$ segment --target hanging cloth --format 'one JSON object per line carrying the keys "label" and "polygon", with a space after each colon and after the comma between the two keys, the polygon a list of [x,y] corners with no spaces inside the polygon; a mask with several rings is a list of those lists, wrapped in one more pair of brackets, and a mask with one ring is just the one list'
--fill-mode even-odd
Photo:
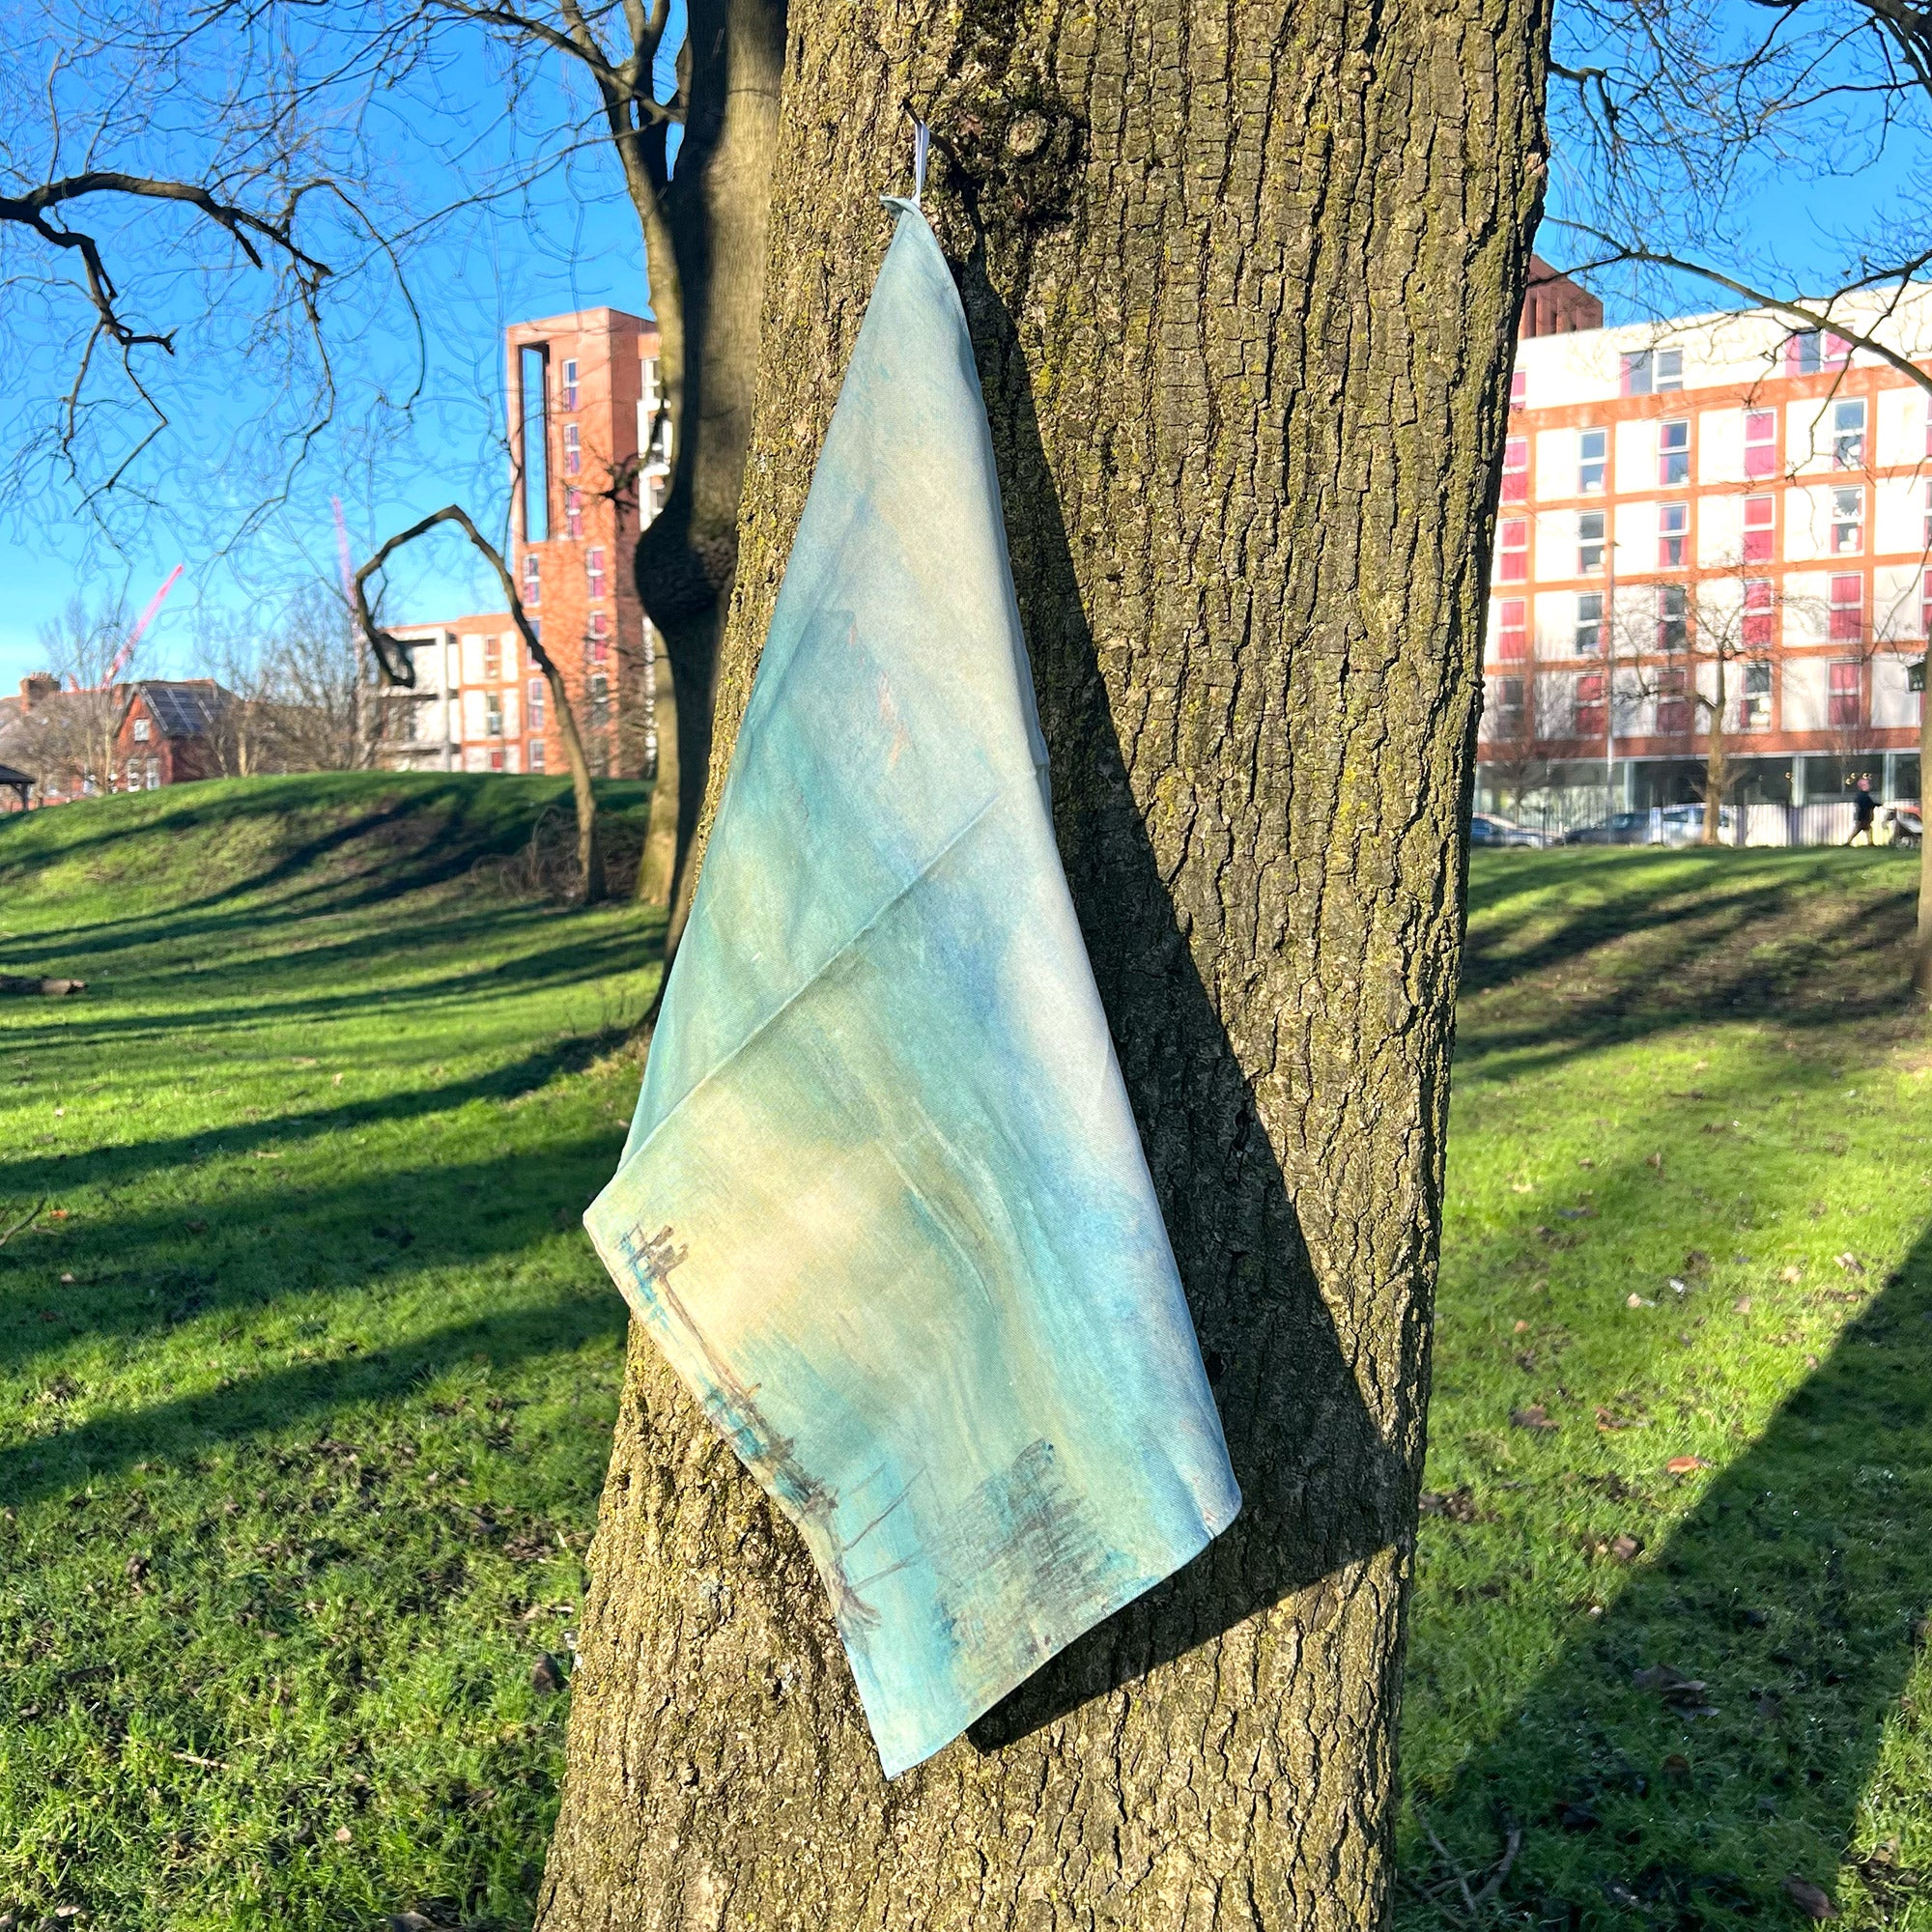
{"label": "hanging cloth", "polygon": [[896,200],[897,224],[835,412],[780,592],[619,1170],[586,1215],[587,1230],[635,1313],[745,1463],[799,1528],[817,1565],[888,1776],[934,1753],[1064,1646],[1194,1556],[1240,1506],[1217,1416],[1053,838],[1040,737],[1008,555],[990,440],[962,307],[934,236],[914,203]]}

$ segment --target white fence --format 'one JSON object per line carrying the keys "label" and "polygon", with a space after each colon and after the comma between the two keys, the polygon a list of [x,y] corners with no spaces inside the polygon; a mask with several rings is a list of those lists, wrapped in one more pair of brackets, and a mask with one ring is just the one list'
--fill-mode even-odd
{"label": "white fence", "polygon": [[[1704,833],[1702,805],[1663,807],[1615,813],[1605,822],[1601,794],[1592,808],[1577,800],[1571,807],[1527,805],[1512,815],[1478,813],[1499,826],[1516,826],[1535,838],[1511,840],[1506,835],[1488,843],[1573,843],[1679,846],[1700,843]],[[1757,847],[1820,847],[1845,844],[1855,833],[1857,808],[1848,797],[1795,806],[1761,804],[1724,808],[1720,842]],[[1889,842],[1891,805],[1902,804],[1917,811],[1917,801],[1891,801],[1880,806],[1874,832],[1879,842]]]}

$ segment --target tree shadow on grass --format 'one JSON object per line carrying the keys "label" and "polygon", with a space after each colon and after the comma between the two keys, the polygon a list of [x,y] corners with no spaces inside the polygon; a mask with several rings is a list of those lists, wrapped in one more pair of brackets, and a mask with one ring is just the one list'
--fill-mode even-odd
{"label": "tree shadow on grass", "polygon": [[1904,950],[1915,920],[1917,867],[1890,854],[1749,851],[1498,854],[1473,873],[1462,991],[1465,1003],[1543,980],[1539,994],[1496,1012],[1478,1005],[1463,1020],[1464,1043],[1524,1056],[1518,1069],[1681,1025],[1770,1015],[1794,1034],[1861,1022],[1899,1023],[1917,1012]]}
{"label": "tree shadow on grass", "polygon": [[232,1378],[216,1389],[135,1407],[108,1409],[79,1425],[0,1451],[0,1505],[18,1506],[77,1490],[95,1479],[122,1474],[140,1460],[172,1460],[322,1418],[332,1422],[348,1406],[401,1398],[455,1362],[480,1357],[494,1368],[571,1352],[596,1340],[610,1343],[614,1355],[629,1317],[615,1292],[521,1301],[469,1321],[451,1323],[384,1346]]}
{"label": "tree shadow on grass", "polygon": [[[1900,1701],[1932,1591],[1932,1229],[1880,1293],[1842,1332],[1831,1357],[1783,1405],[1760,1438],[1718,1477],[1673,1535],[1518,1701],[1498,1736],[1473,1751],[1442,1794],[1417,1794],[1448,1855],[1412,1841],[1399,1922],[1408,1926],[1495,1925],[1730,1928],[1799,1916],[1781,1886],[1788,1875],[1832,1890],[1890,1718],[1915,1726],[1925,1719]],[[1520,1855],[1492,1900],[1470,1914],[1449,1864],[1474,1875],[1495,1869],[1512,1823],[1523,1833]],[[1861,1867],[1881,1904],[1902,1898],[1914,1881],[1881,1861]],[[1704,1690],[1637,1678],[1662,1665]]]}

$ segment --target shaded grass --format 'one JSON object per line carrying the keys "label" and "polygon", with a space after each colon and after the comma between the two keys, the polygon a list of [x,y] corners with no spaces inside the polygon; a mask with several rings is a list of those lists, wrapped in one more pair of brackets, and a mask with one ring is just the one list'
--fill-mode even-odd
{"label": "shaded grass", "polygon": [[[624,1317],[576,1224],[615,1160],[637,1074],[615,1049],[654,988],[657,929],[624,907],[562,915],[481,889],[471,867],[520,844],[557,785],[490,779],[357,777],[197,786],[0,820],[0,959],[10,971],[60,967],[90,981],[82,1000],[9,1002],[0,1012],[0,1232],[44,1205],[0,1250],[0,1899],[26,1923],[68,1904],[113,1927],[339,1927],[412,1909],[478,1926],[526,1924],[555,1796],[564,1702],[530,1682],[546,1651],[565,1659],[614,1405]],[[611,786],[611,807],[636,811],[639,788]]]}
{"label": "shaded grass", "polygon": [[[1405,1716],[1404,1925],[1710,1926],[1805,1922],[1786,1879],[1817,1886],[1855,1926],[1932,1924],[1932,1686],[1918,1626],[1932,1596],[1932,1036],[1902,991],[1917,867],[1893,856],[1837,853],[1505,856],[1476,873],[1468,985],[1461,1015],[1428,1482]],[[1516,1832],[1521,1844],[1506,1878],[1485,1896]],[[1670,1693],[1658,1665],[1705,1687]]]}

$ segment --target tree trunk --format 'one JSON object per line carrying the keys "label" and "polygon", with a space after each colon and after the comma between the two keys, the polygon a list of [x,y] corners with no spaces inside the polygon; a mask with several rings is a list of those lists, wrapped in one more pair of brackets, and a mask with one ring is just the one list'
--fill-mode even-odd
{"label": "tree trunk", "polygon": [[635,558],[640,601],[662,639],[671,673],[672,700],[658,713],[660,758],[673,745],[680,781],[654,788],[639,897],[669,905],[671,949],[689,897],[683,887],[709,763],[718,653],[736,566],[738,524],[758,364],[771,167],[777,142],[785,33],[785,0],[691,0],[687,36],[690,109],[675,174],[664,197],[663,233],[673,254],[681,312],[678,365],[666,385],[676,401],[671,488],[663,508],[641,534]]}
{"label": "tree trunk", "polygon": [[818,1581],[802,1547],[635,1327],[582,1629],[563,1802],[539,1910],[542,1932],[747,1927],[956,1932],[1375,1926],[1389,1897],[1396,1710],[1420,1468],[1485,587],[1513,341],[1542,182],[1542,0],[1398,0],[1372,12],[1326,0],[1294,7],[980,0],[942,33],[913,0],[821,0],[795,14],[774,189],[768,321],[710,788],[714,801],[821,438],[890,229],[876,193],[907,186],[909,98],[935,129],[934,226],[958,269],[993,429],[1017,586],[1051,758],[1056,828],[1246,1502],[1240,1519],[1200,1560],[1071,1647],[965,1738],[889,1786],[882,1779]]}
{"label": "tree trunk", "polygon": [[1706,785],[1701,840],[1705,845],[1714,846],[1721,842],[1721,810],[1727,781],[1728,749],[1724,724],[1726,686],[1724,662],[1720,656],[1716,664],[1716,698],[1709,714],[1705,781]]}

